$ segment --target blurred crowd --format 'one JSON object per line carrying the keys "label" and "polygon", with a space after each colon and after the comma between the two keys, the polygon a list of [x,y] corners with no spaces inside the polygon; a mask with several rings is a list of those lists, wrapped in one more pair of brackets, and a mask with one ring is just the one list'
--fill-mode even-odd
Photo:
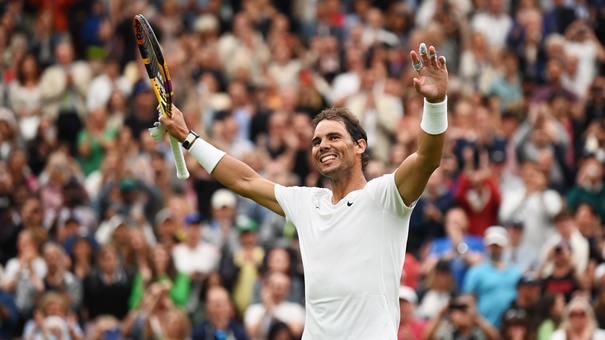
{"label": "blurred crowd", "polygon": [[176,104],[184,113],[189,126],[213,144],[240,159],[268,179],[284,185],[330,186],[310,163],[311,119],[326,106],[346,106],[359,118],[368,134],[371,160],[365,172],[368,180],[393,171],[416,147],[424,100],[413,89],[409,51],[425,42],[446,57],[450,76],[447,144],[441,167],[433,174],[412,215],[400,293],[401,317],[398,339],[605,339],[605,50],[605,2],[601,0],[133,0],[5,0],[0,6],[0,339],[299,339],[304,325],[304,274],[295,226],[269,210],[222,187],[192,158],[186,157],[191,178],[179,182],[168,143],[156,143],[147,131],[157,119],[156,101],[138,53],[132,27],[134,14],[145,14],[160,40],[173,80]]}

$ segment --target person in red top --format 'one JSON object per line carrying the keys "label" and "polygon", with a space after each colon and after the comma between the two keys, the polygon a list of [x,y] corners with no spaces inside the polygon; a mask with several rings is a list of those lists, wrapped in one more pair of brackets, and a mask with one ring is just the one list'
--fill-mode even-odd
{"label": "person in red top", "polygon": [[400,314],[400,324],[398,330],[398,340],[408,340],[421,339],[428,321],[415,317],[415,310],[418,300],[415,290],[407,286],[401,286],[399,292]]}
{"label": "person in red top", "polygon": [[474,168],[473,153],[471,149],[463,150],[463,157],[466,158],[464,171],[460,174],[457,188],[455,192],[455,201],[466,211],[469,221],[468,234],[482,237],[486,228],[490,226],[498,224],[498,212],[501,200],[500,190],[496,178],[492,176],[490,172],[488,156],[487,151],[480,156],[480,164],[478,168]]}

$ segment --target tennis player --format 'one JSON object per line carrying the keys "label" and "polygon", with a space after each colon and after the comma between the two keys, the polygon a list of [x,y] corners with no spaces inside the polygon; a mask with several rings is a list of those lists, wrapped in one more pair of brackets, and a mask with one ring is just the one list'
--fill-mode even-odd
{"label": "tennis player", "polygon": [[425,99],[417,151],[404,160],[395,172],[369,181],[364,178],[363,169],[368,162],[366,133],[355,116],[344,108],[329,108],[320,113],[313,121],[312,158],[321,173],[331,180],[331,189],[304,187],[284,187],[262,177],[245,164],[211,145],[188,128],[180,111],[174,107],[172,118],[159,117],[167,129],[213,177],[236,193],[249,198],[292,221],[298,231],[305,276],[306,318],[302,339],[396,339],[399,320],[399,285],[405,254],[410,214],[433,171],[439,166],[444,146],[444,134],[447,128],[446,99],[448,76],[445,57],[437,55],[434,47],[422,43],[418,52],[411,50],[410,55],[417,74],[413,81],[414,87]]}

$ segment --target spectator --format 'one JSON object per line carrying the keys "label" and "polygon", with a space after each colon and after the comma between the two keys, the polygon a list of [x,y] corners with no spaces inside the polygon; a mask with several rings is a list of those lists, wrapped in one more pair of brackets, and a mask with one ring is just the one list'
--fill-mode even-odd
{"label": "spectator", "polygon": [[[564,242],[571,248],[571,261],[575,270],[580,276],[584,276],[587,271],[590,252],[589,243],[578,230],[572,214],[565,209],[555,216],[554,220],[557,231],[557,233],[549,238],[542,248],[542,262],[548,256],[551,249]],[[551,264],[543,268],[543,275],[548,275],[552,270],[552,262]]]}
{"label": "spectator", "polygon": [[234,283],[232,293],[238,316],[242,316],[253,300],[254,287],[259,275],[259,270],[263,262],[265,252],[263,248],[258,245],[258,223],[244,215],[236,217],[236,228],[240,234],[240,239],[241,249],[233,254],[233,265],[236,269],[237,275],[234,279]]}
{"label": "spectator", "polygon": [[488,156],[487,150],[483,150],[480,157],[482,158],[479,167],[475,167],[472,147],[468,146],[463,152],[464,164],[464,169],[458,178],[459,182],[454,195],[456,201],[465,211],[469,220],[469,224],[468,233],[481,238],[488,227],[497,223],[498,213],[501,198],[499,188],[495,178],[490,174]]}
{"label": "spectator", "polygon": [[567,194],[567,203],[570,209],[574,210],[582,203],[587,203],[596,211],[601,221],[605,221],[605,206],[603,206],[603,202],[605,202],[605,187],[603,184],[603,166],[601,162],[594,158],[589,158],[580,163],[580,165],[576,179],[576,184],[571,188]]}
{"label": "spectator", "polygon": [[503,324],[502,328],[506,328],[506,321],[510,321],[511,318],[521,318],[524,323],[527,322],[526,327],[529,328],[529,320],[536,312],[538,300],[540,298],[541,290],[541,283],[538,278],[535,277],[531,275],[525,275],[520,278],[516,286],[517,290],[516,298],[512,301],[510,305],[503,315]]}
{"label": "spectator", "polygon": [[284,247],[275,247],[267,250],[263,263],[260,270],[261,277],[258,278],[254,285],[253,303],[262,303],[262,298],[261,293],[268,277],[274,272],[280,272],[290,277],[290,286],[288,290],[289,294],[287,297],[287,301],[297,303],[302,303],[304,300],[304,284],[300,277],[296,273],[296,267],[297,263],[291,249]]}
{"label": "spectator", "polygon": [[546,340],[551,339],[552,334],[556,331],[560,324],[566,304],[565,297],[561,294],[557,294],[545,293],[538,301],[536,307],[536,312],[533,323],[533,331],[535,334],[537,340]]}
{"label": "spectator", "polygon": [[17,63],[16,70],[16,80],[11,83],[8,90],[10,103],[10,106],[15,113],[18,120],[20,134],[25,141],[30,141],[34,138],[40,122],[41,101],[40,80],[40,67],[34,55],[28,53]]}
{"label": "spectator", "polygon": [[569,302],[565,310],[560,328],[552,335],[551,339],[555,340],[575,338],[578,337],[592,339],[598,339],[605,338],[605,330],[599,329],[591,306],[588,300],[583,297],[576,297]]}
{"label": "spectator", "polygon": [[80,164],[85,176],[89,175],[100,168],[105,156],[106,152],[114,148],[118,132],[111,128],[107,127],[107,111],[104,106],[99,106],[90,112],[87,122],[87,127],[79,132],[77,142]]}
{"label": "spectator", "polygon": [[416,293],[412,288],[405,286],[401,286],[399,292],[400,316],[400,322],[398,330],[398,340],[403,340],[420,339],[426,327],[426,321],[415,316],[415,310],[418,300]]}
{"label": "spectator", "polygon": [[190,279],[188,275],[177,270],[168,248],[164,245],[156,244],[151,249],[148,260],[149,264],[147,268],[140,268],[136,275],[135,275],[131,294],[128,300],[128,304],[131,309],[135,308],[141,303],[147,287],[151,284],[158,283],[166,285],[168,296],[172,299],[172,303],[176,306],[182,307],[186,304],[189,298],[190,288]]}
{"label": "spectator", "polygon": [[516,309],[512,308],[507,310],[504,314],[501,329],[502,339],[509,340],[522,340],[527,339],[531,336],[530,329],[530,316],[525,310],[521,309]]}
{"label": "spectator", "polygon": [[505,249],[504,258],[509,265],[516,266],[524,273],[532,272],[535,271],[539,263],[539,255],[538,251],[528,244],[524,237],[524,230],[525,228],[522,222],[512,221],[504,224],[508,232],[509,242],[509,246]]}
{"label": "spectator", "polygon": [[444,307],[430,320],[424,333],[423,339],[427,340],[431,339],[444,340],[459,337],[482,339],[499,339],[498,331],[486,320],[477,312],[474,299],[471,295],[461,295],[454,298]]}
{"label": "spectator", "polygon": [[576,270],[571,258],[571,250],[570,245],[563,239],[560,243],[550,248],[547,254],[546,261],[542,263],[538,271],[538,275],[542,275],[542,270],[548,262],[552,261],[552,272],[548,275],[543,276],[543,291],[550,293],[559,293],[564,295],[567,302],[569,302],[575,292],[587,289],[588,281],[586,275]]}
{"label": "spectator", "polygon": [[410,242],[408,242],[408,251],[415,253],[427,242],[429,242],[436,238],[443,237],[445,233],[444,226],[446,212],[454,205],[454,199],[452,191],[448,188],[442,167],[434,171],[427,183],[425,190],[416,204],[410,219]]}
{"label": "spectator", "polygon": [[230,190],[222,188],[212,194],[211,201],[211,211],[209,220],[202,228],[203,239],[208,242],[220,248],[224,251],[228,248],[228,251],[233,252],[239,249],[239,238],[234,228],[237,204],[237,198]]}
{"label": "spectator", "polygon": [[122,74],[121,76],[119,61],[109,58],[105,60],[103,67],[103,72],[92,79],[89,87],[87,96],[86,107],[89,112],[93,112],[100,107],[107,107],[108,104],[113,95],[114,91],[119,91],[126,97],[130,96],[132,89],[132,84]]}
{"label": "spectator", "polygon": [[65,247],[70,257],[69,263],[71,264],[70,272],[74,274],[77,279],[82,282],[91,270],[94,265],[96,255],[97,245],[92,236],[88,235],[82,235],[76,234],[67,240]]}
{"label": "spectator", "polygon": [[82,299],[82,283],[74,274],[68,271],[69,259],[61,246],[53,243],[47,243],[43,249],[43,256],[48,270],[46,275],[43,280],[45,292],[55,291],[67,298],[67,302],[71,311],[76,312],[80,310]]}
{"label": "spectator", "polygon": [[200,215],[197,213],[190,213],[185,220],[185,229],[186,236],[185,241],[172,247],[172,256],[176,269],[180,272],[189,276],[191,284],[191,288],[189,300],[187,304],[187,311],[192,314],[196,312],[202,292],[202,286],[207,279],[210,273],[218,271],[221,254],[220,249],[214,245],[202,240],[202,232],[200,222]]}
{"label": "spectator", "polygon": [[7,293],[2,289],[0,289],[0,338],[4,338],[9,339],[17,329],[18,325],[19,316],[17,308],[15,304],[14,299],[11,295]]}
{"label": "spectator", "polygon": [[23,334],[23,339],[46,339],[54,337],[58,339],[66,339],[79,340],[84,339],[83,331],[77,323],[74,315],[69,313],[69,300],[63,294],[54,292],[48,292],[41,296],[40,301],[32,319],[26,322]]}
{"label": "spectator", "polygon": [[430,248],[428,257],[423,262],[421,272],[425,275],[432,271],[436,264],[441,260],[448,260],[451,265],[452,271],[455,281],[456,287],[461,287],[465,276],[469,268],[481,262],[482,262],[485,249],[482,238],[467,234],[468,226],[468,219],[463,209],[458,207],[454,207],[447,212],[445,218],[445,223],[446,237],[434,240]]}
{"label": "spectator", "polygon": [[22,319],[28,319],[32,316],[35,300],[44,290],[44,279],[48,270],[45,261],[40,255],[40,240],[29,230],[22,230],[19,234],[17,242],[18,254],[7,262],[5,271],[2,278],[2,288],[7,292],[12,294]]}
{"label": "spectator", "polygon": [[503,253],[505,248],[508,244],[508,236],[506,230],[500,226],[492,226],[487,229],[484,240],[489,258],[482,263],[470,268],[464,280],[462,291],[476,296],[478,310],[494,327],[500,327],[502,316],[507,307],[515,298],[517,294],[515,287],[522,274],[520,270],[516,267],[507,265],[503,258]]}
{"label": "spectator", "polygon": [[261,294],[262,298],[262,303],[251,305],[246,311],[244,318],[244,325],[249,336],[253,339],[262,338],[266,336],[272,323],[280,321],[286,323],[292,332],[297,336],[301,335],[304,323],[305,314],[303,306],[298,303],[290,302],[286,301],[290,284],[290,280],[286,274],[275,272],[270,274],[263,286]]}
{"label": "spectator", "polygon": [[43,72],[40,81],[40,87],[42,98],[42,114],[49,116],[56,120],[60,140],[66,142],[72,152],[75,151],[77,131],[82,127],[82,121],[86,113],[85,100],[92,75],[91,69],[87,63],[75,59],[75,53],[71,41],[63,41],[56,46],[55,51],[56,64],[49,67]]}
{"label": "spectator", "polygon": [[97,260],[97,265],[88,275],[84,280],[83,285],[83,310],[82,318],[84,322],[91,322],[101,315],[110,315],[120,320],[124,318],[128,312],[128,300],[132,290],[133,284],[132,274],[128,273],[124,270],[119,258],[117,249],[111,245],[102,245],[99,250]]}
{"label": "spectator", "polygon": [[206,320],[194,328],[192,335],[192,340],[206,340],[220,338],[221,336],[226,339],[232,338],[236,340],[247,340],[248,338],[243,328],[234,318],[235,312],[232,305],[228,291],[222,287],[213,287],[208,290],[206,298]]}
{"label": "spectator", "polygon": [[345,104],[360,121],[368,134],[368,140],[372,141],[368,147],[373,157],[384,162],[388,161],[388,157],[389,145],[394,138],[395,130],[398,121],[403,115],[403,107],[400,98],[386,93],[376,93],[375,89],[379,74],[376,69],[367,69],[362,74],[361,79],[360,92],[349,97]]}
{"label": "spectator", "polygon": [[420,304],[416,310],[416,314],[420,317],[428,320],[436,316],[439,311],[440,310],[447,305],[455,293],[458,289],[455,285],[449,262],[442,260],[440,260],[436,265],[434,270],[429,273],[424,284],[427,290],[423,293]]}
{"label": "spectator", "polygon": [[554,231],[552,219],[562,208],[561,197],[553,190],[546,189],[546,175],[539,170],[536,163],[528,161],[523,164],[521,170],[521,177],[524,183],[524,187],[514,191],[505,192],[499,211],[499,220],[506,221],[516,220],[522,222],[524,226],[524,240],[533,247],[537,248],[541,247],[548,238]]}

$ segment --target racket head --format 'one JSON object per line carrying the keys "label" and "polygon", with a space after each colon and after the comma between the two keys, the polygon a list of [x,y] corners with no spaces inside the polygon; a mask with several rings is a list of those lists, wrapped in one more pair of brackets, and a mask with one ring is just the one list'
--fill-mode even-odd
{"label": "racket head", "polygon": [[173,94],[172,84],[167,64],[156,36],[151,26],[145,17],[141,14],[137,14],[133,20],[134,31],[138,47],[155,95],[158,100],[161,113],[165,116],[170,118],[172,114]]}

